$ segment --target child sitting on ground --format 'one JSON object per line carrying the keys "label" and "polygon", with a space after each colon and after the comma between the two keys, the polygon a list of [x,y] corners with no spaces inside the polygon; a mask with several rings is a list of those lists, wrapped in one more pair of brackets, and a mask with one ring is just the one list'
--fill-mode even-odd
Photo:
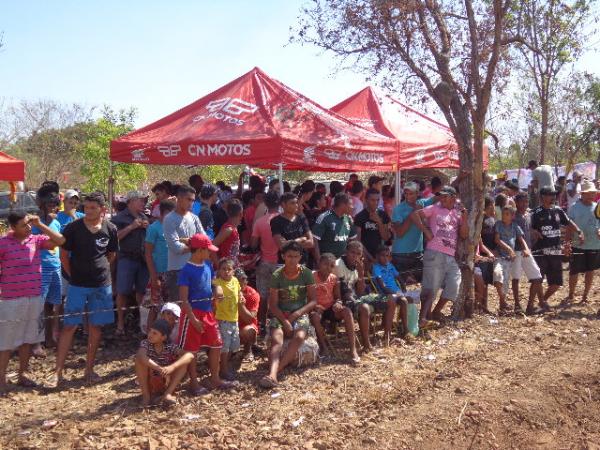
{"label": "child sitting on ground", "polygon": [[170,326],[165,320],[159,319],[150,326],[147,337],[141,343],[135,359],[135,367],[138,382],[142,392],[142,404],[145,408],[150,405],[151,395],[162,394],[161,403],[169,406],[177,403],[173,393],[185,375],[189,365],[195,361],[193,353],[182,351],[176,346],[167,342]]}
{"label": "child sitting on ground", "polygon": [[[521,244],[523,258],[531,257],[529,249],[525,241],[523,232],[519,226],[513,222],[516,210],[513,206],[506,206],[502,208],[502,220],[495,223],[495,241],[500,256],[497,262],[501,268],[501,272],[494,270],[494,284],[498,291],[500,314],[504,315],[508,313],[510,309],[506,301],[506,297],[512,278],[512,268],[513,262],[516,256],[515,249],[517,240]],[[523,311],[517,300],[514,306],[514,313],[522,313]]]}
{"label": "child sitting on ground", "polygon": [[351,360],[353,364],[358,364],[360,361],[356,348],[353,316],[351,310],[343,305],[341,301],[340,286],[338,278],[333,272],[335,267],[336,259],[334,255],[330,253],[325,253],[320,256],[318,266],[318,270],[313,272],[316,285],[317,306],[310,316],[312,325],[315,329],[319,344],[322,350],[326,349],[326,340],[325,331],[321,323],[323,319],[331,321],[344,321],[345,328],[348,338],[351,354]]}
{"label": "child sitting on ground", "polygon": [[[402,295],[401,282],[399,278],[399,273],[391,262],[391,253],[389,247],[381,245],[376,252],[376,262],[372,268],[372,276],[379,292],[383,293],[387,298],[384,316],[384,343],[389,343],[396,305],[400,306],[400,316],[402,325],[403,333],[402,339],[409,344],[414,342],[414,337],[409,331],[407,315],[408,301],[406,297]],[[391,302],[395,306],[390,306]]]}
{"label": "child sitting on ground", "polygon": [[162,307],[160,311],[160,318],[164,320],[169,324],[171,331],[169,335],[169,343],[177,343],[177,339],[179,334],[179,322],[181,314],[181,308],[175,303],[165,303]]}
{"label": "child sitting on ground", "polygon": [[232,259],[224,258],[219,261],[218,266],[217,278],[214,280],[214,284],[222,289],[223,294],[223,298],[216,298],[216,312],[215,316],[218,321],[221,337],[223,344],[220,357],[220,374],[221,378],[231,381],[236,377],[230,367],[230,363],[231,355],[239,350],[240,344],[240,340],[238,322],[239,312],[238,314],[239,305],[243,303],[243,299],[239,282],[234,276],[234,263]]}
{"label": "child sitting on ground", "polygon": [[[191,258],[181,270],[178,277],[179,298],[182,303],[182,312],[180,320],[179,340],[179,347],[196,355],[201,348],[208,348],[208,362],[210,377],[207,383],[209,389],[228,389],[234,387],[235,385],[220,378],[219,374],[220,362],[220,352],[223,345],[217,321],[213,312],[213,296],[218,299],[224,297],[221,287],[215,286],[214,295],[212,287],[213,269],[209,261],[211,252],[217,252],[218,250],[207,236],[202,234],[196,234],[188,240],[191,251]],[[188,372],[190,379],[190,389],[193,395],[202,395],[209,393],[207,389],[200,386],[198,382],[196,363],[189,365]]]}
{"label": "child sitting on ground", "polygon": [[257,316],[260,303],[260,294],[248,284],[248,278],[243,269],[240,268],[235,271],[235,276],[240,284],[242,294],[245,302],[240,304],[238,322],[240,339],[240,343],[243,347],[244,360],[251,361],[255,358],[252,351],[252,346],[256,344],[256,340],[258,335],[258,321]]}
{"label": "child sitting on ground", "polygon": [[[315,293],[314,279],[311,270],[299,264],[303,254],[303,248],[296,241],[290,241],[283,245],[281,252],[284,262],[284,266],[273,273],[270,285],[269,304],[271,318],[269,324],[271,334],[270,365],[269,374],[260,379],[260,386],[268,389],[276,387],[278,383],[278,376],[288,365],[294,361],[298,351],[306,339],[310,324],[308,314],[315,308],[317,303]],[[287,348],[281,355],[285,337],[291,339]]]}

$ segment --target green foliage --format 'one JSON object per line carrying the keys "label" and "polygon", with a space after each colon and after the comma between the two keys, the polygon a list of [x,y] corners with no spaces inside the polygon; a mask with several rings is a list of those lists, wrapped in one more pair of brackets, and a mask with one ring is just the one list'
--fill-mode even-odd
{"label": "green foliage", "polygon": [[[104,108],[103,117],[88,124],[87,139],[81,153],[82,164],[81,173],[88,179],[83,186],[84,191],[92,191],[96,190],[107,191],[111,163],[109,157],[110,142],[115,139],[133,130],[133,122],[135,115],[135,110],[122,110],[115,113],[112,109]],[[114,166],[115,192],[122,192],[137,189],[147,176],[147,171],[145,166],[137,164],[123,164],[119,163]]]}

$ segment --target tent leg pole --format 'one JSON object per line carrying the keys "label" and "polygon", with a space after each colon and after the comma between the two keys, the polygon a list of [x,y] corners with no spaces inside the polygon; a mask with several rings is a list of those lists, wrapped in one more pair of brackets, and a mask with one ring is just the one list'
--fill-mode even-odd
{"label": "tent leg pole", "polygon": [[113,211],[114,186],[114,162],[110,160],[110,166],[108,184],[109,209],[109,214],[112,215]]}
{"label": "tent leg pole", "polygon": [[401,170],[397,170],[395,180],[395,204],[397,205],[400,203],[401,199],[401,176],[402,172]]}
{"label": "tent leg pole", "polygon": [[279,163],[278,166],[278,170],[279,186],[280,194],[281,196],[284,192],[283,181],[283,163]]}

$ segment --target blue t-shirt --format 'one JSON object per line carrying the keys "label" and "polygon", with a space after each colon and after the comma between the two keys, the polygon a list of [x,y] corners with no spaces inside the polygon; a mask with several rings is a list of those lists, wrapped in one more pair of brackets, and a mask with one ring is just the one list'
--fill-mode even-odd
{"label": "blue t-shirt", "polygon": [[168,250],[165,238],[164,237],[162,223],[157,220],[148,227],[146,233],[145,242],[149,243],[153,245],[152,259],[157,273],[163,273],[167,271],[168,259]]}
{"label": "blue t-shirt", "polygon": [[[423,233],[419,230],[415,224],[411,224],[405,234],[401,237],[395,237],[393,241],[392,253],[416,253],[423,252]],[[402,224],[410,215],[414,210],[407,202],[403,202],[394,207],[392,215],[392,223],[397,223]],[[432,205],[437,198],[433,197],[428,199],[418,199],[416,203],[424,207]]]}
{"label": "blue t-shirt", "polygon": [[[42,269],[49,270],[58,270],[61,266],[59,254],[59,248],[57,247],[51,250],[42,250],[40,255],[41,259],[41,265]],[[60,233],[61,229],[60,223],[54,218],[47,226],[54,231]],[[43,234],[37,227],[32,227],[32,234],[37,235]]]}
{"label": "blue t-shirt", "polygon": [[[498,234],[501,241],[508,245],[511,249],[515,250],[516,242],[517,238],[523,237],[523,232],[517,224],[513,222],[509,225],[505,225],[502,221],[496,221],[495,226],[495,230]],[[501,256],[507,257],[508,255],[502,248],[498,246],[499,251]]]}
{"label": "blue t-shirt", "polygon": [[212,280],[214,277],[214,272],[211,264],[207,261],[200,266],[188,261],[183,267],[179,273],[178,278],[178,286],[188,286],[189,290],[188,295],[188,301],[191,305],[192,309],[208,312],[213,312],[212,299]]}
{"label": "blue t-shirt", "polygon": [[202,205],[200,201],[199,200],[195,200],[192,206],[191,211],[194,215],[198,216],[202,208]]}
{"label": "blue t-shirt", "polygon": [[57,215],[56,220],[60,223],[61,229],[60,227],[60,231],[64,230],[65,226],[77,219],[84,218],[85,214],[80,212],[76,212],[75,215],[76,217],[74,218],[70,215],[65,213],[64,211],[60,211]]}
{"label": "blue t-shirt", "polygon": [[573,237],[573,247],[586,250],[600,250],[600,239],[598,238],[597,231],[600,226],[600,221],[596,217],[595,212],[597,205],[594,201],[590,206],[586,206],[580,199],[574,205],[569,208],[568,215],[571,220],[584,232],[584,241],[582,244],[579,240],[579,236],[576,232]]}
{"label": "blue t-shirt", "polygon": [[399,273],[396,268],[390,263],[384,266],[378,263],[374,263],[372,270],[372,274],[373,278],[381,278],[386,288],[390,289],[394,293],[401,291],[396,281],[396,277],[400,274]]}

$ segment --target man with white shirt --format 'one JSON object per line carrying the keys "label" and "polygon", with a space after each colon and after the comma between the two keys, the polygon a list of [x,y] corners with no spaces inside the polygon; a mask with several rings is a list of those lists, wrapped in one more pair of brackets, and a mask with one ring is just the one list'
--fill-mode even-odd
{"label": "man with white shirt", "polygon": [[566,187],[567,209],[569,209],[577,203],[581,196],[581,188],[582,174],[578,171],[574,171],[572,175],[572,181],[568,183]]}

